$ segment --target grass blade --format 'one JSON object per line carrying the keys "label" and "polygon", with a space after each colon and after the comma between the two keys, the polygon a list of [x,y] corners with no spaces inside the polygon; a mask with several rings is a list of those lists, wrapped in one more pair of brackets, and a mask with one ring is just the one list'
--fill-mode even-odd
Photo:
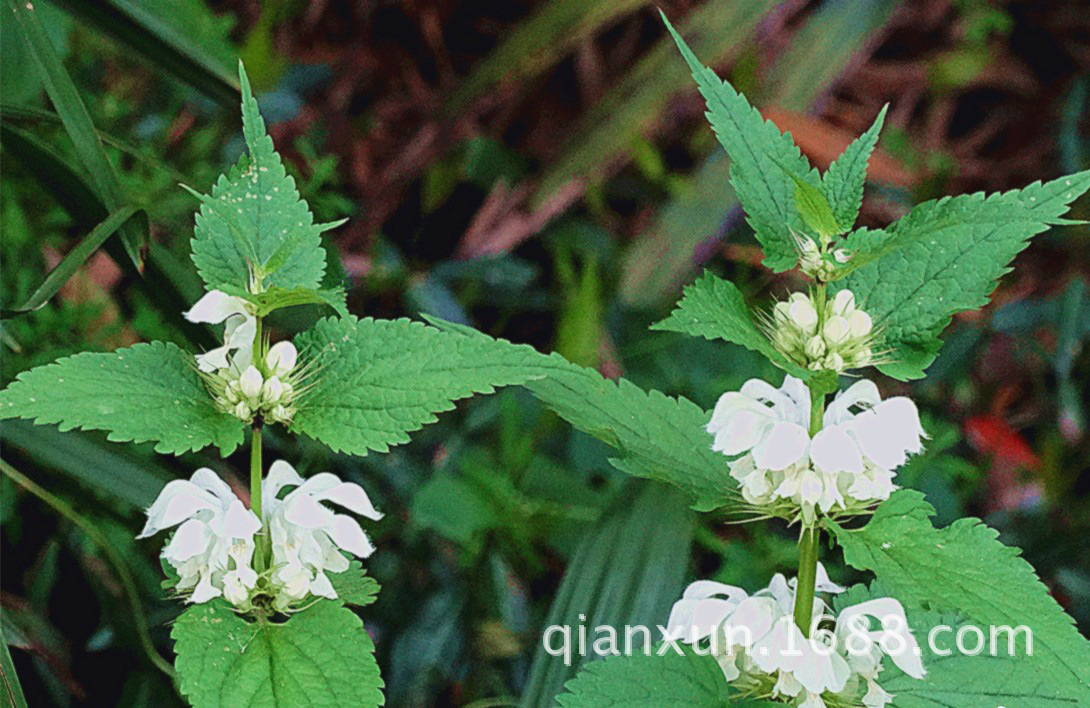
{"label": "grass blade", "polygon": [[585,39],[637,8],[648,4],[648,0],[555,0],[543,4],[533,16],[522,21],[472,72],[457,88],[443,109],[450,116],[464,110],[477,98],[505,82],[524,82],[543,72],[563,58]]}
{"label": "grass blade", "polygon": [[[89,175],[95,192],[110,212],[118,210],[125,203],[114,168],[107,157],[87,110],[63,65],[32,4],[9,0],[21,36],[42,78],[44,86],[74,145],[77,157]],[[121,234],[126,253],[139,272],[143,271],[143,248],[147,238],[147,229],[141,230],[131,221],[123,227]]]}
{"label": "grass blade", "polygon": [[47,303],[101,245],[135,214],[139,211],[135,207],[125,206],[110,215],[96,227],[52,269],[35,291],[18,307],[0,309],[0,317],[6,318],[36,310]]}
{"label": "grass blade", "polygon": [[0,705],[4,708],[27,708],[27,704],[11,657],[6,638],[1,627],[0,630],[0,681],[2,685],[0,689]]}
{"label": "grass blade", "polygon": [[[215,17],[204,4],[195,0],[168,5],[154,2],[131,2],[127,0],[55,0],[57,4],[84,23],[126,45],[136,53],[157,65],[166,72],[196,89],[225,107],[235,107],[240,100],[238,84],[232,70],[236,52],[227,37],[232,19]],[[172,23],[172,15],[181,19]]]}
{"label": "grass blade", "polygon": [[[671,487],[651,482],[634,482],[627,486],[616,506],[580,545],[569,564],[544,626],[588,627],[588,637],[598,626],[611,626],[618,630],[619,641],[623,641],[625,625],[654,627],[665,622],[671,603],[679,597],[689,559],[693,528],[693,513],[688,509],[684,495]],[[554,708],[556,696],[590,657],[573,656],[570,665],[565,665],[564,657],[549,655],[540,645],[533,659],[529,681],[520,704],[521,708]]]}
{"label": "grass blade", "polygon": [[[560,159],[547,169],[535,194],[534,201],[541,203],[573,178],[599,179],[616,167],[616,158],[624,152],[667,107],[680,88],[688,86],[688,69],[676,60],[676,49],[669,36],[664,36],[608,93],[583,116],[571,133]],[[703,56],[719,60],[736,55],[740,51],[758,23],[775,4],[775,0],[710,0],[685,18],[682,27],[687,36],[692,33],[692,46]]]}

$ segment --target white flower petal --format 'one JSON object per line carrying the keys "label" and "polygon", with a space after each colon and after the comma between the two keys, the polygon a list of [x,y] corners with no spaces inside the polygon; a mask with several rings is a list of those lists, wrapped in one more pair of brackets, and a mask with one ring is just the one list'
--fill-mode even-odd
{"label": "white flower petal", "polygon": [[254,512],[246,508],[241,501],[236,499],[229,507],[224,516],[223,531],[224,537],[252,540],[253,536],[260,530],[262,524]]}
{"label": "white flower petal", "polygon": [[187,600],[190,603],[204,603],[222,595],[222,591],[212,585],[211,577],[206,575],[202,575],[193,592]]}
{"label": "white flower petal", "polygon": [[227,368],[229,364],[228,356],[232,349],[229,345],[225,345],[195,356],[199,370],[206,373],[212,373],[219,369]]}
{"label": "white flower petal", "polygon": [[212,496],[205,491],[198,488],[191,482],[184,480],[173,480],[167,483],[157,499],[147,511],[148,521],[138,538],[144,538],[157,532],[177,525],[200,511],[214,509],[216,505]]}
{"label": "white flower petal", "polygon": [[808,431],[801,426],[794,423],[781,422],[774,425],[771,430],[757,446],[753,448],[753,454],[754,460],[758,467],[773,470],[782,470],[801,461],[807,454],[810,442]]}
{"label": "white flower petal", "polygon": [[302,485],[304,480],[289,463],[283,460],[276,460],[271,465],[268,473],[263,483],[263,503],[268,507],[276,497],[284,486]]}
{"label": "white flower petal", "polygon": [[359,523],[351,517],[346,515],[336,515],[330,537],[339,547],[361,558],[367,558],[373,553],[374,547],[364,533]]}
{"label": "white flower petal", "polygon": [[240,298],[235,297],[218,290],[214,290],[207,293],[197,301],[191,309],[185,313],[185,318],[192,322],[201,323],[216,324],[222,322],[233,314],[246,314],[245,302]]}
{"label": "white flower petal", "polygon": [[311,496],[304,493],[300,493],[300,489],[296,489],[284,499],[284,517],[286,521],[305,529],[316,529],[329,527],[334,522],[334,513],[324,506]]}
{"label": "white flower petal", "polygon": [[172,562],[181,563],[193,557],[206,552],[213,535],[208,525],[201,521],[191,519],[182,523],[162,552],[163,557]]}
{"label": "white flower petal", "polygon": [[272,373],[278,376],[282,377],[286,375],[295,367],[297,359],[297,351],[292,342],[286,340],[275,343],[269,350],[266,357],[266,362],[267,366]]}
{"label": "white flower petal", "polygon": [[827,473],[848,472],[852,474],[862,474],[864,467],[864,461],[858,446],[844,425],[834,425],[823,429],[814,436],[810,448],[810,457],[812,462],[817,469]]}
{"label": "white flower petal", "polygon": [[869,380],[863,379],[856,382],[846,390],[838,393],[826,410],[823,420],[825,426],[830,426],[845,422],[853,418],[854,414],[851,409],[855,407],[869,408],[877,404],[882,400],[876,384]]}
{"label": "white flower petal", "polygon": [[239,384],[241,393],[248,399],[255,400],[259,398],[264,380],[257,368],[251,365],[240,375]]}

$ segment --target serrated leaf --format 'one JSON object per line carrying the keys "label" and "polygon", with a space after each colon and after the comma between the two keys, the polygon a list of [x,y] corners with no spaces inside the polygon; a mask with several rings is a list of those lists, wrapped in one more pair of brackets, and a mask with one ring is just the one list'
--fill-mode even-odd
{"label": "serrated leaf", "polygon": [[758,708],[780,704],[746,700],[732,696],[722,670],[713,657],[693,655],[690,651],[681,656],[671,647],[660,657],[656,649],[649,655],[639,653],[629,656],[615,656],[591,663],[566,685],[566,692],[556,698],[560,708],[729,708],[733,707]]}
{"label": "serrated leaf", "polygon": [[668,317],[652,326],[653,330],[679,332],[712,340],[721,339],[737,344],[763,355],[775,364],[795,376],[804,380],[809,379],[814,373],[789,360],[776,349],[754,321],[742,294],[734,284],[706,271],[701,278],[685,287],[682,298]]}
{"label": "serrated leaf", "polygon": [[171,633],[174,640],[181,691],[196,708],[299,708],[374,708],[383,704],[382,681],[374,655],[374,646],[357,615],[333,601],[320,601],[282,623],[248,622],[235,614],[225,602],[218,600],[188,608],[177,620]]}
{"label": "serrated leaf", "polygon": [[380,584],[365,572],[359,560],[351,560],[349,569],[341,573],[328,573],[327,576],[338,596],[338,599],[346,604],[360,607],[369,605],[375,601],[380,590]]}
{"label": "serrated leaf", "polygon": [[684,397],[671,397],[655,390],[647,391],[624,379],[615,381],[603,378],[597,371],[570,363],[558,355],[540,354],[525,346],[491,338],[470,328],[429,318],[437,327],[481,342],[483,346],[520,349],[531,355],[524,363],[528,373],[537,375],[523,384],[551,409],[575,427],[614,447],[618,454],[609,460],[615,467],[633,476],[666,482],[680,488],[689,495],[695,509],[706,511],[728,506],[738,497],[725,458],[711,449],[710,438],[704,429],[711,415]]}
{"label": "serrated leaf", "polygon": [[223,455],[228,455],[243,441],[245,425],[239,420],[216,409],[199,375],[192,355],[171,343],[151,342],[108,353],[80,353],[22,373],[0,395],[0,419],[23,418],[42,424],[59,424],[62,431],[75,428],[108,431],[108,439],[117,442],[155,442],[156,452],[177,454],[199,450],[211,444],[216,445]]}
{"label": "serrated leaf", "polygon": [[792,269],[797,265],[798,255],[792,231],[803,231],[805,225],[795,205],[795,184],[792,174],[815,188],[820,185],[820,178],[788,135],[782,133],[771,121],[765,121],[757,110],[727,82],[722,80],[710,69],[703,66],[663,14],[663,20],[689,66],[708,107],[707,116],[717,137],[731,159],[730,172],[731,183],[764,250],[766,266],[778,272]]}
{"label": "serrated leaf", "polygon": [[1021,659],[1034,665],[1034,670],[1049,678],[1049,694],[1077,699],[1080,705],[1090,705],[1090,643],[1078,633],[1072,618],[1064,613],[1018,550],[998,542],[998,533],[975,518],[960,519],[948,527],[936,530],[929,521],[935,512],[918,491],[901,490],[882,504],[865,527],[850,532],[829,521],[843,550],[846,562],[858,569],[872,571],[887,593],[905,603],[923,606],[942,613],[955,613],[982,628],[1027,625],[1033,632],[1034,656]]}
{"label": "serrated leaf", "polygon": [[249,290],[251,269],[266,274],[264,286],[317,289],[326,267],[320,236],[324,226],[316,224],[306,203],[300,197],[293,178],[288,175],[265,127],[245,73],[240,64],[243,130],[248,152],[227,174],[220,177],[209,196],[204,196],[196,220],[195,236],[192,240],[193,261],[209,289],[241,288]]}
{"label": "serrated leaf", "polygon": [[834,289],[849,288],[855,293],[857,303],[869,313],[881,330],[882,344],[895,364],[879,367],[882,371],[901,379],[920,378],[942,344],[936,340],[955,313],[984,306],[998,279],[1009,270],[1010,261],[1028,244],[1029,239],[1052,225],[1070,223],[1062,218],[1072,201],[1090,189],[1090,170],[1044,184],[1036,183],[1024,189],[988,196],[978,193],[922,203],[885,231],[863,231],[849,240],[855,247],[851,274],[833,285]]}
{"label": "serrated leaf", "polygon": [[454,408],[454,401],[479,393],[490,393],[500,386],[523,383],[529,378],[541,375],[528,366],[538,354],[529,348],[506,348],[494,346],[487,337],[476,340],[444,332],[417,321],[344,318],[325,318],[294,341],[307,365],[315,367],[311,387],[301,399],[291,427],[294,432],[308,435],[336,450],[364,456],[370,450],[385,452],[390,446],[409,442],[409,433],[437,420],[436,414]]}
{"label": "serrated leaf", "polygon": [[257,295],[241,295],[257,305],[257,316],[265,316],[278,309],[307,304],[324,304],[332,308],[342,316],[348,316],[344,289],[340,287],[327,289],[295,288],[290,289],[274,286]]}
{"label": "serrated leaf", "polygon": [[796,209],[805,224],[810,228],[813,233],[823,237],[829,237],[841,234],[846,230],[839,224],[827,199],[820,189],[801,180],[796,180],[794,199]]}
{"label": "serrated leaf", "polygon": [[850,228],[856,221],[861,207],[869,160],[878,140],[888,108],[888,103],[881,111],[870,128],[862,135],[850,144],[845,150],[829,167],[822,179],[822,190],[831,208],[836,222],[844,228]]}
{"label": "serrated leaf", "polygon": [[[957,651],[956,634],[964,627],[980,628],[988,638],[989,629],[966,621],[956,613],[938,613],[909,605],[905,608],[909,624],[922,652],[921,658],[927,673],[922,680],[903,674],[887,656],[879,681],[882,688],[895,696],[895,708],[920,708],[1017,706],[1021,708],[1073,708],[1077,703],[1072,697],[1056,690],[1047,676],[1041,674],[1032,661],[1025,661],[1025,641],[1016,641],[1016,650],[1011,654],[1003,634],[999,640],[995,657],[986,642],[982,653],[974,656]],[[888,597],[892,594],[877,582],[869,588],[859,584],[832,599],[836,613],[849,606],[875,598]],[[967,634],[966,648],[973,648],[975,634]]]}

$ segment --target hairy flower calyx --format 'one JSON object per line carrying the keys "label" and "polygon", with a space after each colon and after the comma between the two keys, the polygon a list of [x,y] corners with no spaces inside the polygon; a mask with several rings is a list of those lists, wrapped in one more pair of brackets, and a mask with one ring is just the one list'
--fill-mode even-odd
{"label": "hairy flower calyx", "polygon": [[794,292],[787,300],[776,303],[764,324],[767,334],[777,349],[795,363],[812,370],[830,370],[838,372],[875,364],[875,329],[871,317],[856,305],[853,293],[846,289],[838,292],[821,312],[811,295]]}

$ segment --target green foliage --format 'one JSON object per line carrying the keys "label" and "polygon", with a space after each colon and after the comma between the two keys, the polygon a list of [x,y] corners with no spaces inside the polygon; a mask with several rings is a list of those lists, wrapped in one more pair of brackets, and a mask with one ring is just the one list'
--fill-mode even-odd
{"label": "green foliage", "polygon": [[776,349],[768,338],[757,326],[740,290],[732,283],[706,271],[701,278],[684,289],[683,298],[668,317],[652,326],[654,330],[678,332],[710,339],[724,339],[761,354],[794,376],[806,380],[814,374],[788,359]]}
{"label": "green foliage", "polygon": [[329,579],[341,602],[350,605],[361,607],[369,605],[375,601],[380,588],[378,582],[366,574],[359,560],[352,559],[348,570],[341,573],[328,574]]}
{"label": "green foliage", "polygon": [[303,705],[318,708],[374,708],[383,704],[382,684],[371,639],[354,613],[334,601],[321,601],[280,624],[265,620],[250,623],[235,614],[225,602],[217,600],[190,608],[178,618],[173,629],[181,691],[196,708],[232,708],[243,705],[253,708],[295,708]]}
{"label": "green foliage", "polygon": [[[542,625],[596,628],[606,626],[614,628],[623,643],[625,627],[643,626],[654,627],[668,616],[670,605],[680,595],[689,561],[694,527],[694,515],[687,507],[687,500],[681,492],[658,483],[632,481],[621,492],[614,506],[582,540],[568,564],[549,613]],[[521,708],[554,708],[565,683],[595,657],[572,656],[569,663],[563,655],[549,654],[539,642],[522,700]],[[638,636],[633,642],[634,651],[640,651]],[[591,641],[598,634],[592,628]],[[647,640],[653,644],[656,638],[652,636]]]}
{"label": "green foliage", "polygon": [[295,344],[314,373],[291,426],[293,432],[305,434],[336,450],[364,456],[371,450],[386,452],[390,446],[408,442],[410,433],[437,419],[435,414],[454,408],[454,401],[479,393],[491,393],[499,386],[522,383],[538,373],[529,368],[537,355],[529,347],[500,347],[486,339],[472,339],[450,334],[408,319],[383,320],[348,318],[325,318],[295,339]]}
{"label": "green foliage", "polygon": [[656,649],[649,655],[618,656],[592,663],[575,679],[567,684],[567,692],[558,697],[558,705],[564,708],[719,708],[739,707],[760,708],[782,704],[750,701],[731,697],[723,672],[713,657],[688,653],[680,656],[671,646],[664,655],[659,656]]}
{"label": "green foliage", "polygon": [[1023,189],[985,197],[981,194],[945,198],[921,204],[885,231],[867,231],[848,241],[854,249],[851,274],[833,287],[853,290],[857,303],[869,313],[881,329],[884,344],[893,363],[879,368],[884,372],[899,379],[920,378],[942,344],[938,338],[955,313],[984,306],[999,277],[1009,271],[1009,263],[1027,245],[1030,238],[1052,225],[1070,223],[1062,218],[1072,201],[1090,189],[1090,170],[1042,184],[1038,182]]}
{"label": "green foliage", "polygon": [[861,206],[869,159],[876,145],[888,109],[888,105],[883,108],[868,131],[851,143],[848,147],[829,167],[822,179],[822,190],[832,210],[835,221],[843,228],[848,229],[856,222]]}
{"label": "green foliage", "polygon": [[317,289],[325,270],[325,257],[320,235],[325,228],[315,223],[307,204],[300,198],[293,178],[287,174],[281,159],[268,135],[241,63],[243,131],[249,153],[216,182],[210,196],[202,196],[192,244],[194,262],[209,289],[250,289],[252,274],[268,286]]}
{"label": "green foliage", "polygon": [[730,505],[735,498],[734,485],[722,456],[712,451],[704,428],[711,415],[686,398],[671,397],[654,390],[647,392],[623,378],[616,381],[606,379],[593,369],[577,366],[556,355],[539,354],[528,348],[493,339],[471,329],[433,319],[433,323],[448,331],[461,333],[487,351],[492,348],[525,352],[526,386],[551,409],[575,427],[609,444],[618,452],[609,462],[627,474],[674,484],[687,493],[698,510],[711,510]]}
{"label": "green foliage", "polygon": [[243,440],[244,427],[241,421],[216,409],[200,377],[190,354],[171,343],[154,342],[140,344],[110,353],[80,353],[23,373],[0,394],[0,419],[25,418],[40,424],[60,424],[62,431],[74,428],[108,431],[110,440],[117,442],[155,442],[156,452],[177,454],[199,450],[211,444],[215,444],[223,455],[230,454]]}
{"label": "green foliage", "polygon": [[820,186],[820,178],[788,135],[783,134],[727,82],[718,78],[714,71],[702,65],[663,14],[663,18],[690,68],[708,107],[707,116],[720,142],[731,159],[731,183],[764,250],[766,266],[778,272],[792,269],[797,263],[798,257],[793,232],[802,232],[806,226],[795,205],[796,178],[815,188]]}
{"label": "green foliage", "polygon": [[1020,659],[1048,678],[1049,696],[1061,697],[1078,704],[1090,702],[1090,643],[1078,633],[1072,620],[1053,599],[1018,550],[999,543],[996,532],[973,518],[960,519],[944,529],[934,529],[929,519],[935,512],[918,491],[899,491],[882,504],[865,527],[851,532],[829,522],[844,552],[846,562],[861,570],[872,570],[885,591],[905,604],[917,604],[945,614],[952,612],[981,627],[1026,625],[1032,628],[1034,655]]}

